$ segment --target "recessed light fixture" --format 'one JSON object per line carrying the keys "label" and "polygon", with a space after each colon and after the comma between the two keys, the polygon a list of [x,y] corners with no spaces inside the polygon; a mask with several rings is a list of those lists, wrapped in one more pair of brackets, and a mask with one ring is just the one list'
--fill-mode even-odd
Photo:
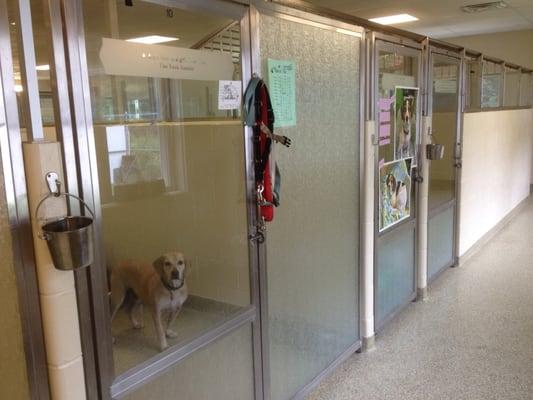
{"label": "recessed light fixture", "polygon": [[15,84],[14,87],[15,92],[19,93],[23,91],[23,86],[19,84]]}
{"label": "recessed light fixture", "polygon": [[41,71],[48,71],[50,70],[50,66],[47,64],[45,65],[38,65],[36,66],[36,70]]}
{"label": "recessed light fixture", "polygon": [[404,23],[418,20],[419,19],[415,17],[408,14],[396,14],[398,15],[394,15],[381,17],[369,19],[372,23],[373,22],[384,25],[390,25]]}
{"label": "recessed light fixture", "polygon": [[179,38],[173,37],[164,36],[156,35],[152,35],[148,36],[140,37],[128,39],[126,41],[138,43],[149,44],[153,44],[162,43],[179,40]]}

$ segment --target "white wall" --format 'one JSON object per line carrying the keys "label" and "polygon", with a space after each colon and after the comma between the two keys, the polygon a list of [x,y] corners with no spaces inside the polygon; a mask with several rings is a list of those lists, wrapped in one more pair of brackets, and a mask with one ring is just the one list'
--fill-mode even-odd
{"label": "white wall", "polygon": [[471,113],[464,114],[462,188],[460,219],[460,245],[459,252],[461,256],[499,222],[523,200],[529,195],[531,178],[532,141],[533,133],[533,109],[527,109]]}
{"label": "white wall", "polygon": [[499,58],[509,62],[515,63],[524,67],[533,68],[533,30],[519,30],[521,31],[502,32],[491,34],[467,36],[452,38],[445,38],[446,41],[485,53],[487,55]]}

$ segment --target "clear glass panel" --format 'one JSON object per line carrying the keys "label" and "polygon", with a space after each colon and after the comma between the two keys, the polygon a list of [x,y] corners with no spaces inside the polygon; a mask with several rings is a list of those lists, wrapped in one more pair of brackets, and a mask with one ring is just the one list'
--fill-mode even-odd
{"label": "clear glass panel", "polygon": [[261,54],[264,76],[268,76],[266,69],[267,59],[293,61],[296,69],[296,126],[277,128],[277,133],[289,136],[294,144],[290,149],[276,149],[276,160],[281,171],[282,183],[281,205],[276,211],[275,220],[268,225],[268,282],[271,379],[273,400],[288,400],[358,339],[358,282],[359,116],[359,37],[268,16],[260,16]]}
{"label": "clear glass panel", "polygon": [[476,60],[468,60],[466,63],[467,74],[466,75],[466,94],[465,109],[473,109],[480,108],[481,96],[481,86],[480,88],[482,66],[479,60],[475,59]]}
{"label": "clear glass panel", "polygon": [[[155,355],[167,345],[179,345],[250,304],[250,297],[243,125],[240,116],[240,42],[239,25],[227,18],[137,1],[130,8],[122,2],[83,1],[89,76],[100,193],[102,201],[102,220],[106,259],[109,269],[111,310],[118,310],[112,322],[116,373],[121,372]],[[236,104],[228,109],[218,102],[220,88],[235,88]],[[161,324],[152,322],[153,309],[165,308]],[[141,317],[139,303],[145,305],[145,315]],[[172,312],[181,311],[173,323]]]}
{"label": "clear glass panel", "polygon": [[[49,33],[44,21],[43,3],[38,1],[30,2],[32,22],[34,47],[36,62],[36,71],[38,83],[44,137],[48,140],[57,140],[54,118],[54,107],[50,77],[51,53],[51,48],[49,44]],[[15,15],[18,9],[16,0],[8,0],[8,8],[10,19],[11,47],[12,45],[15,86],[17,97],[21,127],[21,135],[23,141],[27,140],[27,135],[26,124],[29,117],[29,111],[25,109],[22,97],[25,90],[22,80],[21,60],[19,56],[21,51],[20,28],[18,19]]]}
{"label": "clear glass panel", "polygon": [[482,97],[481,106],[484,107],[501,107],[501,98],[502,76],[503,69],[501,64],[497,64],[489,61],[483,61]]}
{"label": "clear glass panel", "polygon": [[442,269],[450,266],[453,262],[454,220],[455,205],[445,210],[434,216],[430,217],[428,224],[428,276],[429,280],[433,279]]}
{"label": "clear glass panel", "polygon": [[[418,91],[406,91],[399,88],[418,88],[419,83],[418,72],[418,57],[387,51],[379,51],[378,64],[378,95],[377,104],[379,127],[379,159],[381,164],[408,157],[414,158],[412,166],[416,166],[416,145],[418,141],[418,132],[420,109],[418,101]],[[410,97],[415,98],[410,102]]]}
{"label": "clear glass panel", "polygon": [[529,106],[533,105],[533,75],[530,73],[521,73],[520,92],[520,106]]}
{"label": "clear glass panel", "polygon": [[520,89],[520,78],[521,74],[519,69],[515,69],[506,67],[505,70],[505,87],[504,102],[504,106],[511,107],[515,107],[519,105]]}
{"label": "clear glass panel", "polygon": [[157,400],[164,399],[195,400],[213,399],[220,400],[250,400],[254,398],[252,346],[250,325],[246,325],[224,338],[194,353],[169,372],[162,376],[155,379],[136,391],[124,397],[124,400]]}
{"label": "clear glass panel", "polygon": [[454,156],[457,132],[458,89],[459,71],[459,62],[449,57],[434,55],[432,93],[432,123],[433,139],[435,143],[443,144],[445,147],[443,160],[431,160],[429,186],[429,205],[430,209],[455,198],[455,175]]}
{"label": "clear glass panel", "polygon": [[410,225],[403,225],[387,233],[384,237],[380,237],[378,241],[377,274],[376,278],[377,282],[376,292],[375,317],[375,323],[378,328],[384,324],[388,317],[408,302],[414,293],[415,289],[415,257],[414,253],[415,243],[415,229]]}

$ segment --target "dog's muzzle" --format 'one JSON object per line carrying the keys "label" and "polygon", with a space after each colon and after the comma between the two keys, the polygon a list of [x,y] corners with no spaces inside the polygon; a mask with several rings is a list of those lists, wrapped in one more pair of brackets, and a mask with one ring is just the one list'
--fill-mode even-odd
{"label": "dog's muzzle", "polygon": [[175,270],[171,272],[170,277],[170,281],[168,282],[163,282],[165,286],[168,290],[177,290],[181,288],[184,284],[184,280],[182,276],[181,278],[180,275],[179,271]]}

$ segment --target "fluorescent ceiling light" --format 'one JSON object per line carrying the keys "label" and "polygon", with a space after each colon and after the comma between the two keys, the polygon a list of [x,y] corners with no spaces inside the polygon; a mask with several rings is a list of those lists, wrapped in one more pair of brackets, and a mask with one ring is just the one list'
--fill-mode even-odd
{"label": "fluorescent ceiling light", "polygon": [[38,65],[36,66],[36,70],[41,71],[48,71],[50,70],[50,66],[47,64],[45,65]]}
{"label": "fluorescent ceiling light", "polygon": [[19,84],[15,84],[14,87],[15,92],[22,92],[23,90],[23,86]]}
{"label": "fluorescent ceiling light", "polygon": [[151,36],[146,36],[142,37],[127,39],[126,41],[139,43],[148,44],[153,44],[162,43],[179,40],[179,38],[156,35],[149,35]]}
{"label": "fluorescent ceiling light", "polygon": [[407,22],[416,21],[419,19],[415,17],[408,14],[397,14],[399,15],[394,15],[388,16],[369,19],[372,23],[373,22],[384,25],[390,25],[403,23]]}

